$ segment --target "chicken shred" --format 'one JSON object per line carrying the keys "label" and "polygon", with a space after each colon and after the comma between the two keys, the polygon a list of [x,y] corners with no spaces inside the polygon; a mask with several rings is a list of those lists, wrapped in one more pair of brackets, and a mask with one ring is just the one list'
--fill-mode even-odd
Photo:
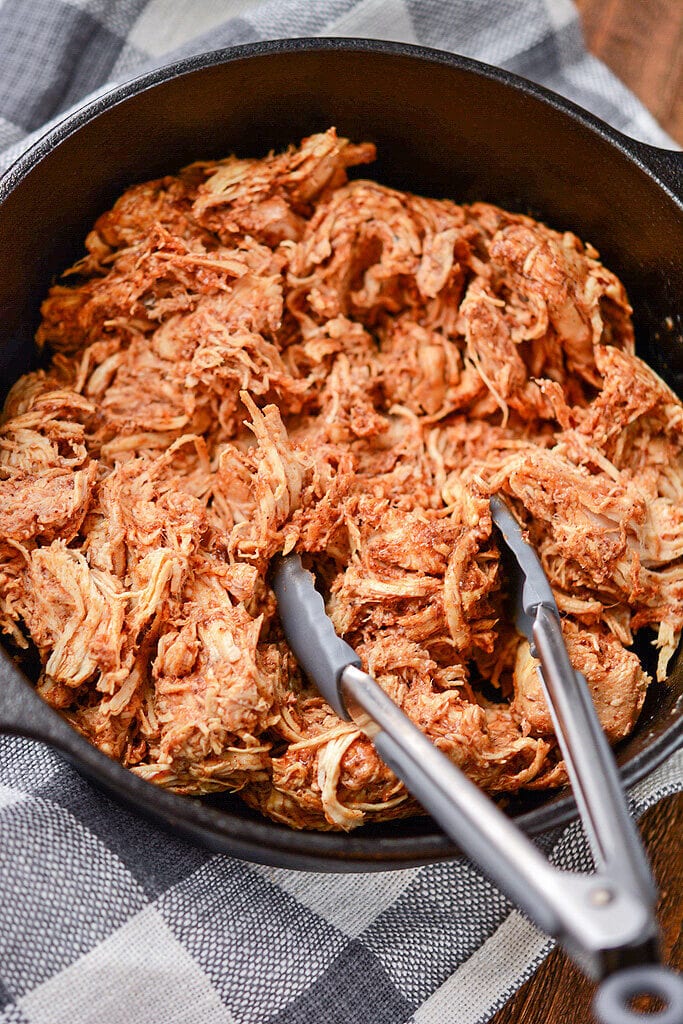
{"label": "chicken shred", "polygon": [[683,405],[635,352],[630,306],[622,284],[575,235],[481,202],[469,206],[416,196],[346,174],[375,157],[373,144],[352,144],[331,129],[266,158],[196,163],[171,176],[131,187],[93,226],[82,258],[49,290],[36,340],[50,351],[49,367],[21,377],[7,397],[0,429],[0,625],[16,646],[37,648],[43,668],[37,690],[95,745],[145,779],[189,795],[229,789],[274,820],[299,828],[342,829],[418,813],[419,808],[354,725],[340,721],[301,673],[283,637],[266,571],[275,552],[299,551],[322,580],[332,621],[382,686],[442,751],[491,794],[558,786],[566,778],[530,649],[511,624],[488,499],[493,491],[505,494],[539,553],[557,598],[571,660],[587,677],[603,727],[613,743],[633,730],[650,679],[630,645],[641,627],[652,629],[662,680],[683,628]]}

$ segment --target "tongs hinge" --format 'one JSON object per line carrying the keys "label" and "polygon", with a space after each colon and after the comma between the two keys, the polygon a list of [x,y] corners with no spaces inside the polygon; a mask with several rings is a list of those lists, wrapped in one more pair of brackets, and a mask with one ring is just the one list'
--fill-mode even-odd
{"label": "tongs hinge", "polygon": [[632,960],[636,950],[641,954],[638,963],[656,954],[657,927],[648,906],[615,878],[598,873],[592,876],[563,871],[551,865],[537,849],[482,791],[448,760],[401,711],[370,676],[353,665],[342,672],[341,689],[347,711],[354,722],[370,737],[383,760],[403,779],[408,789],[434,817],[444,829],[520,907],[547,932],[558,937],[593,977],[599,977]]}

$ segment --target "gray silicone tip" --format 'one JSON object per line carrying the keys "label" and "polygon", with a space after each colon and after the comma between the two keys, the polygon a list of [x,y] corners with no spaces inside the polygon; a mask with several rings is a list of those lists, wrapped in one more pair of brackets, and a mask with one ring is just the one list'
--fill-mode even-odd
{"label": "gray silicone tip", "polygon": [[490,508],[493,521],[498,528],[506,545],[512,553],[520,571],[523,575],[523,588],[522,597],[524,612],[533,618],[539,605],[550,608],[559,618],[559,611],[548,579],[536,551],[524,538],[524,533],[504,499],[497,495],[492,495],[490,499]]}
{"label": "gray silicone tip", "polygon": [[273,561],[271,583],[277,599],[280,618],[286,638],[302,669],[336,713],[345,719],[349,719],[340,691],[340,683],[343,670],[350,665],[361,667],[360,659],[352,648],[336,634],[333,624],[326,613],[322,596],[316,589],[313,575],[302,566],[300,557],[295,553],[283,557],[278,555]]}

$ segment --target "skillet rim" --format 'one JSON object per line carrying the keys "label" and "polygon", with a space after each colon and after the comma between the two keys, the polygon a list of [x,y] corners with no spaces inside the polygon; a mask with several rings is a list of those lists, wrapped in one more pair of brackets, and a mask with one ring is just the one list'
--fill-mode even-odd
{"label": "skillet rim", "polygon": [[[112,88],[68,112],[41,136],[0,175],[0,208],[7,197],[59,145],[101,115],[129,99],[169,81],[212,67],[272,55],[337,51],[405,57],[422,63],[445,65],[503,85],[548,106],[612,146],[652,180],[683,212],[683,189],[680,193],[683,156],[630,138],[570,100],[505,70],[453,53],[407,43],[339,37],[304,37],[264,41],[214,50],[173,61]],[[457,857],[461,851],[437,829],[417,836],[382,837],[296,831],[265,820],[256,821],[165,791],[139,779],[101,753],[67,726],[73,734],[73,742],[57,744],[58,748],[71,747],[70,758],[83,773],[160,823],[178,828],[194,840],[220,848],[246,858],[291,867],[332,871],[384,870],[428,863]],[[681,712],[653,743],[633,756],[619,771],[626,787],[638,782],[683,744],[683,716]],[[512,817],[521,829],[535,835],[575,820],[578,813],[573,797],[568,795],[548,804]],[[56,711],[43,702],[27,679],[25,684],[55,720],[66,724]]]}
{"label": "skillet rim", "polygon": [[416,44],[350,37],[297,37],[262,41],[217,49],[175,60],[116,85],[83,104],[70,108],[0,175],[0,204],[37,163],[49,155],[52,149],[101,114],[130,98],[167,81],[214,66],[274,54],[335,50],[404,56],[430,63],[446,65],[501,83],[544,103],[575,121],[615,147],[664,189],[683,211],[683,193],[678,193],[678,172],[683,170],[683,153],[659,147],[631,138],[576,103],[547,88],[504,69],[458,54]]}

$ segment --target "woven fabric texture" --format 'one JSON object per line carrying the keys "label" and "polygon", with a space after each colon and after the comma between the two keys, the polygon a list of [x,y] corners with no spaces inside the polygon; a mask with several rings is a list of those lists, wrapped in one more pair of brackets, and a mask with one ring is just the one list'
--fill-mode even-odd
{"label": "woven fabric texture", "polygon": [[[257,866],[209,853],[152,828],[94,790],[53,751],[24,739],[0,738],[0,1024],[362,1024],[483,1024],[542,962],[552,945],[467,861],[379,874],[321,875]],[[658,145],[672,144],[650,115],[606,67],[586,52],[575,8],[566,0],[109,0],[0,0],[0,172],[67,111],[93,94],[177,57],[256,40],[309,35],[360,36],[415,42],[454,51],[510,69],[573,99],[628,134]],[[683,756],[676,755],[631,792],[635,814],[683,787]],[[549,853],[558,866],[589,871],[591,863],[584,835],[575,824],[556,837]]]}

